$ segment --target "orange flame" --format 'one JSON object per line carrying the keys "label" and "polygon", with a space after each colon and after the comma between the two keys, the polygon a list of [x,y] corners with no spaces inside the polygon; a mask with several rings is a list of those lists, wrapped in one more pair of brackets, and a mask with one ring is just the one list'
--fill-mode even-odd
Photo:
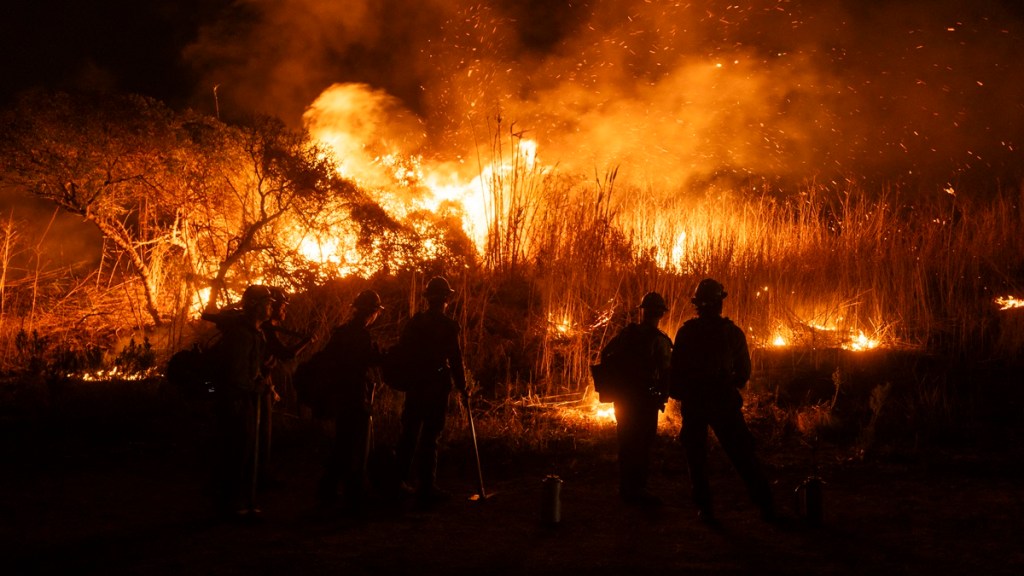
{"label": "orange flame", "polygon": [[996,297],[995,302],[1000,308],[1000,310],[1006,310],[1024,307],[1024,300],[1021,300],[1013,296],[1008,296],[1004,297]]}
{"label": "orange flame", "polygon": [[[505,207],[495,205],[494,187],[501,186],[516,170],[547,171],[538,164],[537,141],[519,137],[511,159],[496,161],[469,174],[461,162],[427,163],[416,151],[419,139],[405,137],[409,130],[422,136],[418,122],[389,95],[360,84],[336,84],[322,93],[306,112],[304,119],[311,134],[331,150],[341,175],[373,193],[377,202],[396,219],[403,220],[414,211],[425,210],[436,214],[442,206],[453,204],[461,211],[463,229],[480,252],[485,248],[490,220]],[[344,233],[338,238],[315,241],[303,253],[324,264],[338,260],[330,251],[340,246],[353,246]]]}

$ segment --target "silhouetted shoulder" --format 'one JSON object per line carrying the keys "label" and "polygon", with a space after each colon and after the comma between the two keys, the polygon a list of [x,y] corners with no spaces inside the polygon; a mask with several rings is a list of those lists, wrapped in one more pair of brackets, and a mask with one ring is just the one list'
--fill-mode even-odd
{"label": "silhouetted shoulder", "polygon": [[227,309],[225,310],[203,312],[201,318],[206,321],[213,323],[219,331],[225,332],[238,329],[244,327],[244,315],[240,309]]}
{"label": "silhouetted shoulder", "polygon": [[744,331],[730,319],[726,317],[722,317],[722,322],[728,332],[733,333],[737,333],[745,336]]}
{"label": "silhouetted shoulder", "polygon": [[684,322],[680,327],[676,336],[690,334],[695,335],[706,332],[711,329],[720,325],[721,318],[694,317]]}

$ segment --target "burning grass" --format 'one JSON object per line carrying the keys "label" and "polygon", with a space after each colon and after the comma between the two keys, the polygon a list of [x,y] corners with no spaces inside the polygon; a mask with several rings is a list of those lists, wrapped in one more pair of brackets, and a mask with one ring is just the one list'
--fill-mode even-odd
{"label": "burning grass", "polygon": [[[414,311],[425,277],[446,274],[458,291],[451,310],[462,325],[465,356],[480,396],[492,403],[497,428],[519,426],[513,437],[532,433],[519,419],[542,424],[542,437],[573,436],[572,430],[601,423],[587,399],[589,367],[608,338],[632,319],[633,309],[647,290],[661,291],[672,307],[661,325],[670,336],[691,314],[688,297],[701,277],[715,277],[727,287],[726,314],[745,330],[756,356],[779,350],[820,359],[834,351],[871,357],[874,352],[913,350],[922,355],[942,354],[966,364],[981,361],[1014,364],[1024,343],[1024,331],[1015,296],[1024,284],[1021,191],[906,193],[897,187],[867,191],[852,183],[791,187],[784,190],[766,181],[692,183],[677,190],[621,181],[616,168],[592,179],[545,164],[543,146],[500,122],[489,150],[478,150],[475,170],[389,152],[332,163],[327,139],[312,148],[291,149],[280,132],[269,133],[275,159],[312,163],[302,176],[329,179],[334,195],[309,197],[287,171],[271,172],[276,188],[262,187],[268,166],[258,165],[253,174],[236,165],[239,186],[222,206],[211,196],[226,191],[209,188],[205,205],[183,217],[195,226],[137,238],[136,261],[109,247],[92,274],[46,293],[38,253],[35,270],[5,256],[0,286],[0,350],[6,371],[43,372],[55,357],[84,359],[62,373],[80,375],[115,368],[112,358],[130,348],[124,335],[133,330],[162,359],[175,349],[210,337],[210,328],[194,318],[219,289],[219,301],[232,302],[248,282],[283,285],[295,293],[288,325],[321,336],[344,319],[353,294],[370,286],[382,294],[387,308],[375,331],[383,343],[393,342],[403,321]],[[26,239],[10,221],[0,232],[0,254],[26,253]],[[249,236],[237,236],[269,202],[276,207]],[[147,306],[169,321],[157,331],[145,323]],[[145,280],[127,273],[131,261],[145,264]],[[244,253],[232,251],[242,239],[258,238]],[[260,144],[256,129],[241,134]],[[137,198],[131,197],[129,213],[138,214]],[[217,212],[225,207],[239,207],[240,213]]]}

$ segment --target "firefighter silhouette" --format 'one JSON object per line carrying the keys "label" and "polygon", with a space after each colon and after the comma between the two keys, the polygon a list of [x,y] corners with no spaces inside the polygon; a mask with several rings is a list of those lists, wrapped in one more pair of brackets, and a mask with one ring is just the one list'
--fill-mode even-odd
{"label": "firefighter silhouette", "polygon": [[727,294],[722,284],[712,278],[700,281],[691,300],[698,316],[685,322],[676,333],[672,356],[671,397],[680,401],[683,421],[679,437],[686,453],[693,498],[700,520],[707,523],[716,523],[707,468],[708,428],[712,430],[744,482],[752,500],[760,509],[764,520],[775,520],[775,515],[771,491],[755,452],[755,441],[745,422],[741,409],[743,400],[740,390],[746,385],[751,373],[751,362],[744,332],[730,320],[722,316],[723,302]]}

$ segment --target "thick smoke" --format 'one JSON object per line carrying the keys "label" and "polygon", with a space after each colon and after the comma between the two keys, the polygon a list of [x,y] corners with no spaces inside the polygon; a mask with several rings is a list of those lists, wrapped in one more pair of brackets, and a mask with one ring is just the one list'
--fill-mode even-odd
{"label": "thick smoke", "polygon": [[334,84],[362,83],[393,96],[422,121],[414,126],[428,134],[420,153],[435,157],[471,156],[494,146],[495,136],[516,132],[539,142],[541,160],[589,175],[619,166],[621,175],[661,188],[720,178],[775,178],[789,180],[897,179],[935,186],[955,185],[964,178],[1019,178],[1024,112],[1024,27],[1020,8],[993,0],[973,2],[906,0],[895,2],[830,1],[814,3],[759,0],[740,4],[715,0],[681,3],[629,0],[620,2],[406,1],[240,0],[233,12],[208,28],[187,54],[206,73],[206,83],[220,86],[221,106],[276,114],[296,123],[321,92]]}
{"label": "thick smoke", "polygon": [[437,29],[446,9],[436,1],[350,0],[343,2],[331,0],[238,0],[219,19],[201,28],[198,40],[185,50],[185,57],[200,74],[201,98],[209,101],[216,85],[221,112],[231,117],[254,112],[278,116],[296,124],[305,108],[327,87],[340,82],[361,82],[389,92],[417,112],[422,81],[430,75],[420,68],[420,51]]}

